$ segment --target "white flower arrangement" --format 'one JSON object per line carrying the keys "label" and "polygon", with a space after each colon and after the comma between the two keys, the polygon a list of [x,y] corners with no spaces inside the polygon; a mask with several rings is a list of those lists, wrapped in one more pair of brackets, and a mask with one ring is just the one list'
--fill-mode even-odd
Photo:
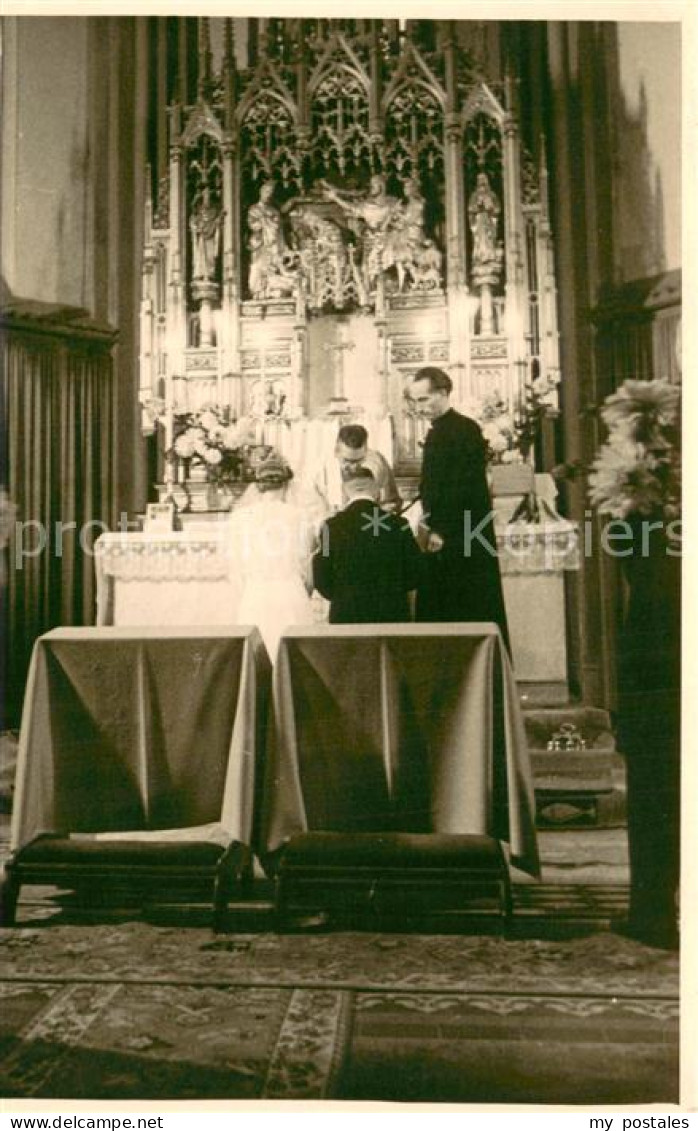
{"label": "white flower arrangement", "polygon": [[680,389],[664,380],[639,381],[627,379],[617,391],[606,399],[600,411],[601,418],[609,429],[608,437],[597,453],[589,474],[589,499],[600,513],[623,520],[632,515],[652,515],[661,513],[665,520],[672,520],[680,515],[681,483],[679,422],[680,418]]}
{"label": "white flower arrangement", "polygon": [[474,408],[472,413],[479,422],[487,445],[489,462],[495,464],[509,464],[527,461],[539,434],[542,421],[555,407],[554,399],[559,376],[540,376],[527,382],[519,406],[513,411],[498,393],[490,394],[482,399]]}
{"label": "white flower arrangement", "polygon": [[224,481],[238,478],[243,460],[242,449],[247,441],[248,425],[246,421],[237,422],[229,418],[227,411],[212,405],[203,407],[197,412],[174,414],[174,437],[172,446],[165,454],[168,459],[179,459],[206,466],[210,478]]}
{"label": "white flower arrangement", "polygon": [[504,464],[514,462],[519,458],[516,448],[516,436],[514,418],[508,406],[498,395],[494,394],[481,401],[474,414],[480,422],[488,450],[488,458],[491,463]]}
{"label": "white flower arrangement", "polygon": [[[165,453],[165,458],[171,461],[181,461],[190,467],[203,466],[207,469],[207,478],[213,481],[226,482],[238,480],[245,477],[245,469],[251,449],[259,446],[259,418],[251,413],[236,419],[231,416],[229,408],[212,404],[202,406],[198,411],[174,411],[172,419],[173,429],[172,443]],[[164,399],[142,397],[140,402],[144,417],[154,428],[158,424],[165,426],[167,419],[167,408]],[[302,408],[289,408],[284,403],[280,412],[267,415],[289,426],[304,417]]]}

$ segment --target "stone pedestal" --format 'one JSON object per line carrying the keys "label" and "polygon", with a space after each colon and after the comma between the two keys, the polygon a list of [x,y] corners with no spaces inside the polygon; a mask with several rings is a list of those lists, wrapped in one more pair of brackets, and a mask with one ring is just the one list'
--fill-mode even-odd
{"label": "stone pedestal", "polygon": [[497,539],[516,678],[525,705],[562,705],[568,702],[568,689],[564,571],[579,568],[577,525],[561,518],[554,508],[556,488],[550,475],[536,475],[534,488],[538,510],[538,521],[510,521],[520,500],[510,495],[494,498]]}
{"label": "stone pedestal", "polygon": [[516,675],[524,703],[564,704],[568,698],[567,665],[563,583],[561,574],[503,574],[503,586]]}

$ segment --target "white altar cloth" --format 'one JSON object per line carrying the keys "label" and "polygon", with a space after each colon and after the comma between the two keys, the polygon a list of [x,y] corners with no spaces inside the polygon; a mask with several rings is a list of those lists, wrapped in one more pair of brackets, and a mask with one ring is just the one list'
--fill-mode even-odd
{"label": "white altar cloth", "polygon": [[240,598],[240,588],[227,548],[225,524],[199,524],[181,532],[147,533],[106,533],[95,543],[97,625],[146,626],[151,627],[233,625]]}
{"label": "white altar cloth", "polygon": [[[190,524],[183,532],[105,533],[95,542],[96,590],[96,624],[129,627],[225,626],[238,624],[237,614],[242,590],[229,550],[226,522],[202,523]],[[316,592],[313,597],[314,623],[326,622],[328,603]]]}

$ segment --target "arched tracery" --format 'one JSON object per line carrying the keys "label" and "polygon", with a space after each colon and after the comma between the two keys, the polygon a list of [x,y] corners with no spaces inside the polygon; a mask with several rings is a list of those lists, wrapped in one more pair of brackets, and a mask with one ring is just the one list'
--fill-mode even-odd
{"label": "arched tracery", "polygon": [[[555,380],[559,371],[554,271],[543,151],[537,163],[524,151],[506,94],[482,75],[479,62],[457,45],[453,34],[428,21],[274,19],[247,37],[250,66],[241,69],[235,55],[235,21],[226,21],[220,74],[212,73],[207,19],[200,19],[198,99],[191,105],[170,106],[169,166],[147,208],[141,329],[141,397],[189,408],[212,400],[239,416],[260,380],[285,383],[284,409],[296,419],[316,415],[330,404],[367,405],[392,423],[399,458],[415,457],[418,435],[403,398],[404,384],[418,366],[434,361],[451,369],[458,401],[475,411],[479,399],[495,394],[514,408],[531,376]],[[327,366],[336,372],[328,387]]]}

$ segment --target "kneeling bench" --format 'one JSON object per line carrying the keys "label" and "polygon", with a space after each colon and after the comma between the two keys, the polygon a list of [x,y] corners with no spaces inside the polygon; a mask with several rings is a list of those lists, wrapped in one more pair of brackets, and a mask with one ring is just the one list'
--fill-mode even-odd
{"label": "kneeling bench", "polygon": [[505,922],[511,914],[511,891],[508,868],[500,843],[490,836],[393,833],[350,834],[326,832],[310,832],[292,838],[281,854],[276,881],[276,910],[279,918],[322,911],[350,914],[371,912],[377,915],[406,917],[450,913],[496,913]]}
{"label": "kneeling bench", "polygon": [[204,897],[212,902],[214,929],[220,929],[230,900],[238,886],[244,885],[249,869],[249,849],[236,841],[225,847],[211,842],[114,840],[102,841],[44,833],[20,849],[6,862],[0,909],[2,925],[8,927],[14,924],[17,903],[21,886],[25,884],[47,884],[79,890],[127,890],[130,896],[144,896],[149,893],[162,893]]}

